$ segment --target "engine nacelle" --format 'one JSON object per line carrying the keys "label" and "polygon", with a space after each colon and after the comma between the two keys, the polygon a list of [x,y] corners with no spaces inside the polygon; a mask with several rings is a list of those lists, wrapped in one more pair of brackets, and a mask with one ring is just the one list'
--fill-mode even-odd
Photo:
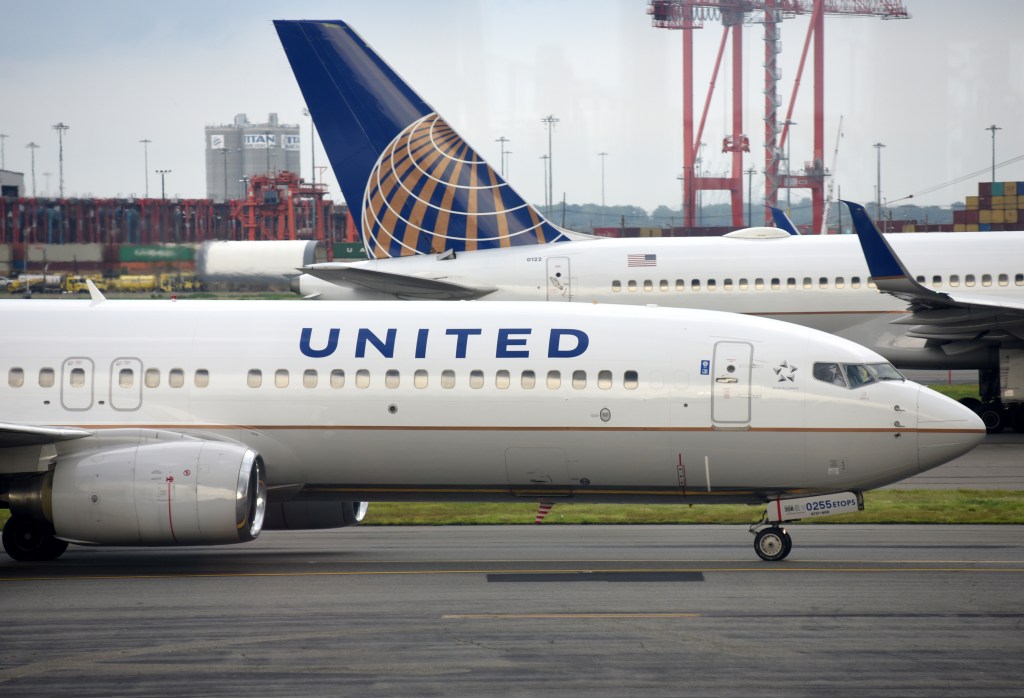
{"label": "engine nacelle", "polygon": [[368,502],[338,501],[306,501],[300,499],[268,504],[264,526],[264,530],[303,530],[340,528],[358,524],[364,519],[368,506]]}
{"label": "engine nacelle", "polygon": [[57,537],[76,543],[106,545],[207,545],[245,542],[254,539],[262,529],[267,500],[263,460],[253,451],[237,444],[192,440],[173,443],[154,443],[108,447],[76,455],[58,463],[53,474],[51,500],[52,520]]}

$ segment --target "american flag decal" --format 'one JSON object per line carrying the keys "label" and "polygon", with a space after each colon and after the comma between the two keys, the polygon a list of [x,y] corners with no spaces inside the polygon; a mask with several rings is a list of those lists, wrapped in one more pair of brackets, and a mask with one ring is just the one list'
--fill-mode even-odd
{"label": "american flag decal", "polygon": [[627,267],[652,267],[657,266],[657,254],[629,254],[627,257]]}

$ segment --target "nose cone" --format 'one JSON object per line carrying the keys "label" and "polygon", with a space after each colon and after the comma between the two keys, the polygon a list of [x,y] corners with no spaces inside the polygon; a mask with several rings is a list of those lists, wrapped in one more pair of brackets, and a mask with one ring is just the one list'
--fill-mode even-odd
{"label": "nose cone", "polygon": [[984,439],[986,432],[984,425],[981,420],[973,411],[957,402],[925,387],[920,387],[918,398],[918,419],[919,435],[918,444],[919,466],[922,471],[936,467],[967,453]]}

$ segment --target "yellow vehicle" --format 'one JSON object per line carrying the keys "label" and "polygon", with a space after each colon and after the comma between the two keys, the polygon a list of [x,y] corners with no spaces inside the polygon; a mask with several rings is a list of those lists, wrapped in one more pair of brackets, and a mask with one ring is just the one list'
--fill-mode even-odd
{"label": "yellow vehicle", "polygon": [[168,293],[186,291],[195,291],[200,289],[200,283],[193,272],[184,272],[180,273],[165,273],[160,275],[160,290]]}
{"label": "yellow vehicle", "polygon": [[158,289],[158,277],[155,275],[123,275],[111,280],[111,287],[115,290],[119,291],[138,292],[150,292]]}
{"label": "yellow vehicle", "polygon": [[88,293],[87,281],[92,280],[95,286],[101,291],[106,290],[108,286],[107,282],[102,276],[96,275],[90,275],[88,276],[69,276],[64,279],[62,290],[66,293]]}

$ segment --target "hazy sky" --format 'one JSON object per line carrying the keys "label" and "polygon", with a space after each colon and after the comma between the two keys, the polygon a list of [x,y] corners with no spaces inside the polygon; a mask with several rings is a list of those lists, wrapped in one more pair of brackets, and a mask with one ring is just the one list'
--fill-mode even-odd
{"label": "hazy sky", "polygon": [[[168,3],[109,0],[0,0],[0,133],[5,133],[5,169],[26,172],[26,189],[31,189],[28,141],[36,142],[37,190],[41,195],[58,191],[58,138],[51,125],[62,121],[71,127],[64,137],[65,193],[76,196],[140,195],[145,191],[142,138],[149,138],[150,195],[159,196],[159,169],[168,169],[168,196],[205,197],[204,125],[228,123],[241,111],[254,123],[277,111],[283,122],[302,124],[303,175],[309,178],[308,117],[302,117],[303,101],[270,20],[277,18],[345,19],[484,156],[498,168],[500,135],[510,139],[509,180],[532,201],[543,202],[542,156],[548,146],[540,118],[552,113],[560,119],[554,135],[554,191],[572,204],[601,201],[600,151],[606,151],[606,203],[678,207],[681,164],[681,33],[651,28],[643,0],[421,0],[234,3],[184,0]],[[844,128],[834,172],[845,199],[873,200],[876,180],[876,141],[887,145],[881,152],[883,198],[892,200],[916,193],[915,203],[943,205],[976,193],[976,182],[990,178],[988,172],[923,196],[920,192],[991,166],[991,124],[997,124],[996,159],[1001,162],[1024,154],[1024,5],[1014,0],[904,0],[913,17],[905,21],[826,17],[826,166],[832,169],[839,116]],[[747,26],[744,41],[745,125],[756,169],[763,169],[763,29]],[[706,172],[724,175],[729,164],[719,147],[728,131],[729,95],[720,76],[704,137]],[[807,27],[806,16],[782,22],[782,103],[787,105]],[[810,71],[807,67],[793,120],[792,160],[801,164],[812,156]],[[710,22],[697,33],[696,102],[702,105],[722,27]],[[997,169],[997,180],[1024,180],[1024,160]],[[342,199],[332,175],[327,175],[334,199]],[[764,190],[755,176],[754,202]],[[328,164],[322,149],[317,164]]]}

